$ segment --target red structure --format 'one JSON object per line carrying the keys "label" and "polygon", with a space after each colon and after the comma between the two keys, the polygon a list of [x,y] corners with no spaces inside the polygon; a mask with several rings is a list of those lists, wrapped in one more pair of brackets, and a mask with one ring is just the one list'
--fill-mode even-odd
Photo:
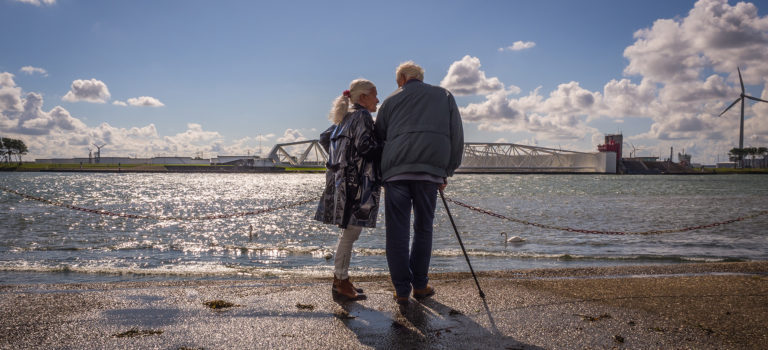
{"label": "red structure", "polygon": [[616,154],[617,167],[620,163],[622,155],[623,134],[616,134],[612,135],[605,135],[605,144],[599,145],[597,147],[599,152],[615,152]]}

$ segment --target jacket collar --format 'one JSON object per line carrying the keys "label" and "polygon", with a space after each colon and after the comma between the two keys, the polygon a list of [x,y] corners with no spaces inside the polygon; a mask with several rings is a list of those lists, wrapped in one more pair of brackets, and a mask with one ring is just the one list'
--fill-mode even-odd
{"label": "jacket collar", "polygon": [[355,103],[352,108],[353,110],[357,110],[364,109],[367,111],[367,109],[361,105],[357,103]]}
{"label": "jacket collar", "polygon": [[403,86],[403,88],[411,84],[420,83],[424,83],[420,80],[416,79],[409,79]]}

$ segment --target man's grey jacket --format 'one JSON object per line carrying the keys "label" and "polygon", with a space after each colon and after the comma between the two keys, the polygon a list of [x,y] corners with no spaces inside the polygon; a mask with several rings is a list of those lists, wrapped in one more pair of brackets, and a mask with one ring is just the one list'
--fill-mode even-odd
{"label": "man's grey jacket", "polygon": [[375,124],[375,129],[381,140],[385,141],[381,162],[382,178],[385,180],[393,176],[405,173],[426,173],[441,177],[450,177],[460,165],[464,148],[462,120],[453,95],[446,89],[424,83],[418,80],[410,80],[384,100],[378,112]]}

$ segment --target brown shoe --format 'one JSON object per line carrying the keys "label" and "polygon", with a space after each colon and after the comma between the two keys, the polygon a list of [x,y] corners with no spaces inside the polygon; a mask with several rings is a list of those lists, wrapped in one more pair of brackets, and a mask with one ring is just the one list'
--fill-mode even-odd
{"label": "brown shoe", "polygon": [[350,281],[350,284],[355,291],[360,294],[364,293],[364,290],[362,288],[358,288],[353,285],[352,285],[351,281],[352,280],[346,279]]}
{"label": "brown shoe", "polygon": [[425,288],[421,289],[414,289],[413,294],[414,298],[419,299],[423,299],[434,295],[435,293],[435,289],[428,285]]}
{"label": "brown shoe", "polygon": [[393,297],[393,298],[397,303],[398,304],[402,306],[407,306],[409,303],[409,298],[406,296],[402,297],[397,295],[397,292],[394,292]]}
{"label": "brown shoe", "polygon": [[356,300],[363,300],[367,298],[364,294],[359,294],[355,289],[348,279],[341,280],[335,277],[334,277],[332,290],[332,294],[334,298],[353,301]]}

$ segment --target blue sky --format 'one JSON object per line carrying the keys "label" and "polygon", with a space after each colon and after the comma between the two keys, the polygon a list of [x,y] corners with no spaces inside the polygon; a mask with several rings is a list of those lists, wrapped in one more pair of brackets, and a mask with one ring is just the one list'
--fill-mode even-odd
{"label": "blue sky", "polygon": [[[314,138],[328,126],[327,114],[332,100],[354,79],[364,77],[377,84],[381,100],[396,88],[393,69],[401,62],[412,59],[426,69],[425,81],[453,91],[462,110],[467,141],[520,143],[592,152],[604,133],[622,132],[640,155],[668,155],[670,146],[693,153],[694,162],[712,163],[738,143],[738,113],[735,109],[722,118],[714,117],[738,96],[736,66],[740,66],[747,82],[747,94],[768,99],[768,1],[744,3],[722,0],[682,1],[424,1],[412,2],[222,1],[142,1],[0,0],[0,108],[0,135],[23,139],[29,145],[31,158],[85,156],[91,143],[107,143],[102,156],[207,155],[253,154],[261,144],[265,153],[273,143]],[[768,146],[768,108],[747,103],[745,145]]]}

